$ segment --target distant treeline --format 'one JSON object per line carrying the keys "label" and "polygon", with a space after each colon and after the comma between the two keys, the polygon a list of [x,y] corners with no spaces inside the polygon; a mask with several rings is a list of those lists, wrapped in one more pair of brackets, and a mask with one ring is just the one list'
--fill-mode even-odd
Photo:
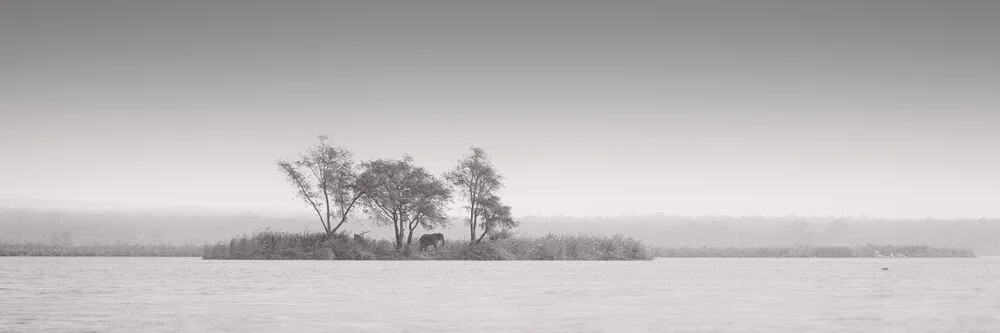
{"label": "distant treeline", "polygon": [[20,242],[0,241],[0,256],[57,256],[80,257],[201,257],[203,247],[194,245],[136,244],[95,244],[77,245],[29,242]]}
{"label": "distant treeline", "polygon": [[654,256],[659,257],[725,257],[748,258],[877,258],[881,257],[898,258],[935,258],[976,257],[972,251],[963,249],[937,248],[924,245],[898,246],[865,244],[867,245],[835,246],[800,246],[778,247],[658,247],[653,249]]}
{"label": "distant treeline", "polygon": [[580,232],[603,234],[618,232],[634,235],[648,244],[655,246],[682,247],[784,247],[798,245],[823,246],[861,244],[901,244],[924,245],[935,247],[970,249],[980,254],[1000,254],[1000,219],[888,219],[786,216],[780,217],[738,217],[716,216],[689,217],[662,215],[604,218],[546,217],[524,217],[521,231],[529,234],[553,230],[558,231],[570,229]]}
{"label": "distant treeline", "polygon": [[[572,234],[583,233],[608,236],[619,234],[630,235],[652,246],[687,247],[783,247],[796,245],[901,244],[926,245],[934,247],[971,249],[978,254],[1000,254],[1000,219],[879,219],[812,217],[686,217],[663,215],[605,218],[549,217],[526,216],[521,218],[520,234],[526,236],[542,236],[549,233]],[[43,209],[0,208],[0,240],[71,244],[112,243],[145,244],[203,244],[231,238],[233,234],[247,234],[266,229],[299,232],[308,230],[317,231],[316,222],[307,218],[278,218],[249,213],[227,215],[215,214],[97,212]],[[371,230],[370,237],[391,238],[392,231],[373,227],[371,222],[355,220],[345,227],[352,232]],[[450,240],[467,237],[469,231],[463,228],[440,229]]]}
{"label": "distant treeline", "polygon": [[268,228],[301,231],[311,228],[315,230],[315,222],[304,218],[284,218],[266,217],[252,213],[220,214],[186,213],[99,211],[46,209],[0,208],[0,240],[66,244],[118,243],[139,244],[203,244],[229,238],[234,234],[245,233]]}

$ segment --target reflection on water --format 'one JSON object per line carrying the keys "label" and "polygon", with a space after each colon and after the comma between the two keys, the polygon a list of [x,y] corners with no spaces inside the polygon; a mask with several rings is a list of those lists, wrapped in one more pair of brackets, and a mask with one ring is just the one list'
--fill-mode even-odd
{"label": "reflection on water", "polygon": [[648,262],[587,262],[321,261],[208,261],[186,258],[0,258],[0,332],[484,332],[646,332],[762,332],[1000,332],[1000,257],[966,259],[660,259]]}

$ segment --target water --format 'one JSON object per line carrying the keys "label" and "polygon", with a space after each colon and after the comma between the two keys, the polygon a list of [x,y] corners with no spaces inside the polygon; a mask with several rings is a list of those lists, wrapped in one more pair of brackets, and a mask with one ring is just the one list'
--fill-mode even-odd
{"label": "water", "polygon": [[326,261],[207,261],[190,258],[0,258],[0,332],[653,332],[1000,332],[1000,257],[969,259],[664,259],[645,262],[574,262]]}

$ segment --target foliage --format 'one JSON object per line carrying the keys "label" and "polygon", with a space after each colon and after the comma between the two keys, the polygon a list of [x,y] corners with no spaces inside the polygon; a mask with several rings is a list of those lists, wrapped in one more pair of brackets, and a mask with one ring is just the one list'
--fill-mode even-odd
{"label": "foliage", "polygon": [[[287,180],[297,190],[297,196],[313,209],[319,218],[325,232],[332,235],[346,222],[354,206],[364,194],[364,188],[360,187],[355,183],[356,177],[351,153],[344,148],[330,146],[326,141],[327,136],[320,136],[320,143],[309,149],[295,161],[278,160],[276,164]],[[334,226],[331,221],[334,217],[338,218],[338,223]]]}
{"label": "foliage", "polygon": [[229,241],[205,246],[203,255],[203,259],[270,260],[335,260],[372,259],[373,247],[384,245],[376,242],[365,244],[355,241],[342,232],[331,236],[324,233],[300,233],[280,232],[265,230],[254,234],[235,237]]}
{"label": "foliage", "polygon": [[461,158],[453,169],[445,174],[445,178],[467,201],[468,205],[463,207],[470,213],[467,222],[470,228],[470,243],[481,241],[482,237],[476,238],[476,231],[479,227],[479,220],[483,215],[486,208],[485,204],[497,196],[497,192],[504,186],[503,177],[497,170],[484,150],[478,147],[471,147],[471,153]]}
{"label": "foliage", "polygon": [[519,226],[519,222],[513,219],[511,215],[511,207],[502,204],[499,197],[495,196],[489,196],[480,201],[479,207],[483,207],[480,213],[479,227],[483,230],[481,234],[476,240],[476,243],[480,243],[485,236],[496,234],[501,235],[493,238],[502,238],[502,235],[510,230]]}
{"label": "foliage", "polygon": [[489,241],[495,241],[507,239],[514,237],[515,233],[510,228],[506,229],[502,229],[498,231],[491,231],[488,235]]}
{"label": "foliage", "polygon": [[364,170],[358,180],[367,190],[367,194],[362,200],[367,212],[384,225],[393,225],[396,248],[402,248],[404,243],[411,244],[414,231],[418,226],[430,230],[437,226],[445,227],[449,224],[445,211],[451,197],[451,190],[441,181],[421,167],[414,166],[411,156],[404,156],[403,160],[379,159],[363,163]]}

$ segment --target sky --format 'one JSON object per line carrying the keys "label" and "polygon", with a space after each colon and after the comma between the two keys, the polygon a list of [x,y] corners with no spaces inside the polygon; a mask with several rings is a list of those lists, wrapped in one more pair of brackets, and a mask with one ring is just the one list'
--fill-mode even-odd
{"label": "sky", "polygon": [[0,0],[0,198],[61,200],[308,212],[273,164],[276,159],[296,156],[325,133],[334,144],[350,149],[359,160],[413,156],[415,162],[440,176],[473,146],[484,147],[507,180],[502,194],[516,215],[619,216],[625,214],[730,215],[867,215],[875,217],[1000,217],[1000,47],[1000,2],[996,1],[466,1],[71,1]]}

